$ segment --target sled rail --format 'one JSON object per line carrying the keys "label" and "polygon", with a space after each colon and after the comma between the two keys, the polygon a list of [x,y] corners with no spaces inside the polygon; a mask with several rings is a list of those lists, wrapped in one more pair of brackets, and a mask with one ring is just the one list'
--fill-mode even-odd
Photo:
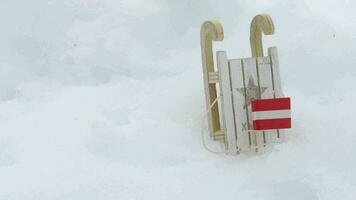
{"label": "sled rail", "polygon": [[[218,74],[215,70],[214,63],[212,41],[222,41],[224,37],[223,28],[221,24],[217,21],[207,21],[202,24],[201,30],[201,42],[202,62],[204,82],[204,86],[206,99],[206,108],[208,109],[218,96],[216,88],[216,83],[218,83]],[[225,139],[220,135],[224,135],[221,130],[220,117],[218,108],[218,104],[215,104],[211,109],[207,116],[208,120],[208,125],[210,136],[214,138],[214,140],[224,141]]]}

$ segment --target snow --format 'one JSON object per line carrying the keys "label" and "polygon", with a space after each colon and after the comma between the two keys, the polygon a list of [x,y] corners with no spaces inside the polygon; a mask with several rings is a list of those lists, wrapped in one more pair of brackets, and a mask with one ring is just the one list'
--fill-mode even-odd
{"label": "snow", "polygon": [[[255,200],[310,199],[356,199],[356,164],[353,153],[356,142],[354,122],[356,115],[352,108],[356,98],[356,58],[355,25],[351,20],[356,18],[354,1],[315,0],[311,1],[220,1],[106,0],[34,0],[30,1],[4,0],[0,2],[0,100],[0,200],[30,199],[190,199],[251,199]],[[264,37],[264,47],[278,46],[284,92],[292,98],[293,110],[293,129],[289,131],[288,141],[261,155],[255,156],[248,155],[228,156],[211,154],[204,149],[201,142],[200,125],[205,106],[200,56],[199,37],[200,24],[207,19],[219,19],[225,28],[225,40],[215,44],[215,50],[226,50],[229,58],[246,57],[250,55],[249,44],[249,23],[253,16],[262,12],[270,13],[276,25],[276,35]]]}

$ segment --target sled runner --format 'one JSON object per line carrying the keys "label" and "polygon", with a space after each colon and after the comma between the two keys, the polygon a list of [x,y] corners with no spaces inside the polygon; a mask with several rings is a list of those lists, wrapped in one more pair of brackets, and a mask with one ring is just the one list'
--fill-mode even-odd
{"label": "sled runner", "polygon": [[268,147],[276,143],[283,141],[284,135],[284,129],[291,127],[290,106],[290,99],[284,96],[282,91],[279,70],[278,56],[276,47],[270,47],[268,50],[268,55],[264,57],[262,43],[262,32],[267,35],[274,34],[274,25],[270,15],[262,14],[254,17],[251,23],[250,32],[250,42],[252,54],[252,58],[232,59],[228,59],[225,51],[220,51],[216,52],[217,66],[215,69],[213,56],[212,41],[222,41],[224,36],[222,25],[216,21],[206,21],[201,28],[201,43],[202,59],[204,83],[206,98],[208,126],[210,135],[215,141],[219,141],[223,143],[225,148],[225,153],[234,154],[242,152],[253,153],[261,152]]}

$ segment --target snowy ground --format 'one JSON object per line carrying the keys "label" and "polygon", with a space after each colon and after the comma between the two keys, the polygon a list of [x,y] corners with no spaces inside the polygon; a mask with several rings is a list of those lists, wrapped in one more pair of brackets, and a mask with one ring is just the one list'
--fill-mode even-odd
{"label": "snowy ground", "polygon": [[[321,0],[307,1],[262,1],[253,0],[221,2],[201,0],[194,1],[134,0],[30,0],[1,0],[0,5],[0,120],[0,200],[81,199],[214,199],[273,200],[356,199],[356,163],[354,154],[356,142],[354,122],[356,115],[353,108],[356,100],[356,25],[355,2],[346,0],[336,1]],[[230,58],[246,57],[250,54],[248,37],[250,21],[254,15],[264,12],[271,14],[276,26],[276,35],[264,38],[264,46],[278,46],[284,91],[293,99],[293,128],[290,133],[288,142],[277,146],[265,154],[257,156],[226,156],[210,154],[202,147],[200,135],[200,124],[204,109],[204,98],[200,58],[199,35],[200,24],[206,19],[219,19],[225,27],[225,41],[215,45],[216,50],[226,50]]]}

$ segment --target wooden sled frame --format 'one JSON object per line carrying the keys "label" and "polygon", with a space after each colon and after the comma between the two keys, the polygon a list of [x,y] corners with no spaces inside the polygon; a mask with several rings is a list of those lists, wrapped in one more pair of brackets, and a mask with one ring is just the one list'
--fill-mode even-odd
{"label": "wooden sled frame", "polygon": [[[227,65],[229,63],[219,63],[217,68],[214,67],[213,49],[212,46],[213,41],[222,41],[224,37],[223,26],[217,21],[207,21],[202,24],[201,31],[201,46],[203,70],[204,86],[206,98],[206,106],[209,111],[207,114],[208,126],[210,136],[216,141],[224,142],[225,152],[236,153],[240,151],[235,144],[231,144],[227,141],[233,141],[231,134],[227,134],[228,130],[226,129],[232,129],[225,120],[232,120],[232,113],[228,113],[224,112],[224,106],[217,104],[212,105],[216,100],[217,98],[222,97],[222,104],[232,102],[226,102],[222,94],[225,89],[225,95],[227,90],[225,78],[223,74],[228,74],[223,70],[228,70]],[[274,34],[274,25],[270,16],[266,14],[261,14],[254,17],[251,23],[250,30],[250,41],[252,58],[261,59],[268,57],[263,57],[262,34],[269,35]],[[269,59],[273,60],[274,64],[278,67],[277,47],[272,47],[268,49],[268,55]],[[227,60],[225,52],[217,52],[217,57],[219,62]],[[248,130],[249,134],[253,133],[254,135],[259,134],[258,131]],[[220,90],[220,96],[218,93],[218,86]],[[256,141],[256,152],[258,151]],[[280,137],[278,130],[278,138]],[[264,133],[263,131],[263,137],[265,137]],[[236,147],[235,150],[232,146]]]}

